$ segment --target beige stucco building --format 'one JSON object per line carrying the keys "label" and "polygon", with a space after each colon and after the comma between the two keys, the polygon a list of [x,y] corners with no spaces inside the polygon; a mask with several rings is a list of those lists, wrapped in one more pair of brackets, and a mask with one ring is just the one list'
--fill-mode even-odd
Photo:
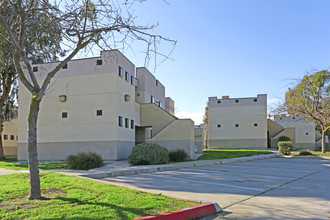
{"label": "beige stucco building", "polygon": [[277,116],[270,116],[268,120],[268,131],[269,141],[268,145],[272,147],[276,147],[280,137],[283,136],[289,137],[292,144],[294,148],[298,148],[315,149],[316,145],[314,144],[320,140],[320,136],[315,130],[315,126],[314,122],[308,121],[302,117],[294,116],[279,115]]}
{"label": "beige stucco building", "polygon": [[206,124],[202,123],[204,124],[196,125],[195,126],[195,130],[194,128],[195,134],[195,152],[198,153],[203,153],[204,148],[205,150],[206,142],[206,128],[207,130]]}
{"label": "beige stucco building", "polygon": [[2,140],[3,147],[5,156],[12,155],[17,155],[17,150],[18,130],[18,119],[17,117],[7,121],[6,121],[3,123]]}
{"label": "beige stucco building", "polygon": [[[38,122],[38,155],[40,160],[64,160],[67,155],[76,153],[80,151],[94,151],[100,153],[107,160],[118,160],[127,158],[136,143],[149,142],[156,142],[166,147],[170,150],[184,149],[191,157],[194,153],[194,123],[191,119],[180,120],[174,116],[174,103],[166,107],[165,87],[145,68],[135,68],[133,63],[117,50],[103,51],[100,57],[72,60],[54,77],[41,104]],[[32,96],[20,82],[19,86],[18,137],[18,160],[27,160],[27,123],[28,107]],[[58,63],[47,63],[32,66],[39,80],[43,80],[47,71],[55,67]]]}
{"label": "beige stucco building", "polygon": [[209,97],[208,103],[209,113],[208,120],[209,124],[208,129],[208,149],[231,148],[267,148],[267,94],[261,94],[256,97],[244,98],[229,98],[229,96],[223,96],[221,100],[216,97]]}

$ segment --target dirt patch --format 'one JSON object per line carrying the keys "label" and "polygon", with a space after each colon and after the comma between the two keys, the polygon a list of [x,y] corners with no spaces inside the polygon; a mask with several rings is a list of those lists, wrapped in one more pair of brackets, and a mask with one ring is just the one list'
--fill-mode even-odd
{"label": "dirt patch", "polygon": [[52,198],[60,196],[66,193],[61,190],[56,188],[50,188],[48,189],[42,190],[42,193],[44,197],[48,198]]}

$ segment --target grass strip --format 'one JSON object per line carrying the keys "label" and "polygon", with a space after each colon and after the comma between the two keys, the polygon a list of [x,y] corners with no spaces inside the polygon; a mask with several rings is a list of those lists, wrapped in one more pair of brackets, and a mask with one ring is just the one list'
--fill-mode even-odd
{"label": "grass strip", "polygon": [[213,149],[211,150],[204,150],[204,155],[203,155],[197,159],[200,160],[208,160],[221,159],[225,159],[232,158],[249,156],[265,154],[269,154],[273,153],[273,152],[266,150],[225,150]]}
{"label": "grass strip", "polygon": [[170,198],[162,195],[152,194],[107,184],[85,179],[52,172],[44,172],[40,174],[42,194],[46,199],[42,200],[27,200],[29,188],[29,181],[28,174],[20,174],[4,175],[0,176],[0,219],[61,219],[65,218],[70,219],[132,219],[144,216],[157,214],[195,205],[196,203]]}

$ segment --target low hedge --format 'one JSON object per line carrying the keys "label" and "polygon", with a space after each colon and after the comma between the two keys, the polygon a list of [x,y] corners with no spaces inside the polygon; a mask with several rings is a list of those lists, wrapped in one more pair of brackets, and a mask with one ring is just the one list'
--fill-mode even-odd
{"label": "low hedge", "polygon": [[86,170],[96,168],[102,166],[104,163],[103,157],[99,154],[95,152],[79,152],[78,154],[74,155],[73,154],[69,155],[66,159],[67,167],[65,168],[71,169]]}
{"label": "low hedge", "polygon": [[134,146],[130,155],[128,158],[129,163],[133,165],[144,165],[161,164],[165,164],[169,162],[169,154],[168,150],[164,147],[158,144],[154,143],[143,143],[135,146]]}

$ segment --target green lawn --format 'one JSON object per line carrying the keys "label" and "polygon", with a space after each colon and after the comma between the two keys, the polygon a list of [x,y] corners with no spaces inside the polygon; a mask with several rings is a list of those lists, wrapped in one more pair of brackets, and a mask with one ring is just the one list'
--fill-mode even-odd
{"label": "green lawn", "polygon": [[93,181],[81,178],[69,176],[52,172],[44,172],[40,174],[41,178],[42,195],[47,198],[43,200],[27,200],[29,185],[29,181],[28,174],[17,174],[0,176],[0,219],[60,219],[64,218],[71,219],[131,219],[160,213],[174,210],[194,205],[197,203],[174,199],[161,195],[146,193],[139,191]]}
{"label": "green lawn", "polygon": [[[28,170],[28,164],[26,163],[17,163],[17,157],[13,156],[7,156],[5,161],[0,161],[0,168],[3,168],[13,170]],[[55,169],[64,168],[66,167],[66,163],[39,163],[39,168],[42,169]]]}
{"label": "green lawn", "polygon": [[207,160],[220,159],[224,159],[240,157],[250,156],[262,154],[269,154],[273,153],[273,152],[266,150],[218,150],[212,149],[214,150],[204,150],[204,153],[206,153],[197,159],[200,160]]}

